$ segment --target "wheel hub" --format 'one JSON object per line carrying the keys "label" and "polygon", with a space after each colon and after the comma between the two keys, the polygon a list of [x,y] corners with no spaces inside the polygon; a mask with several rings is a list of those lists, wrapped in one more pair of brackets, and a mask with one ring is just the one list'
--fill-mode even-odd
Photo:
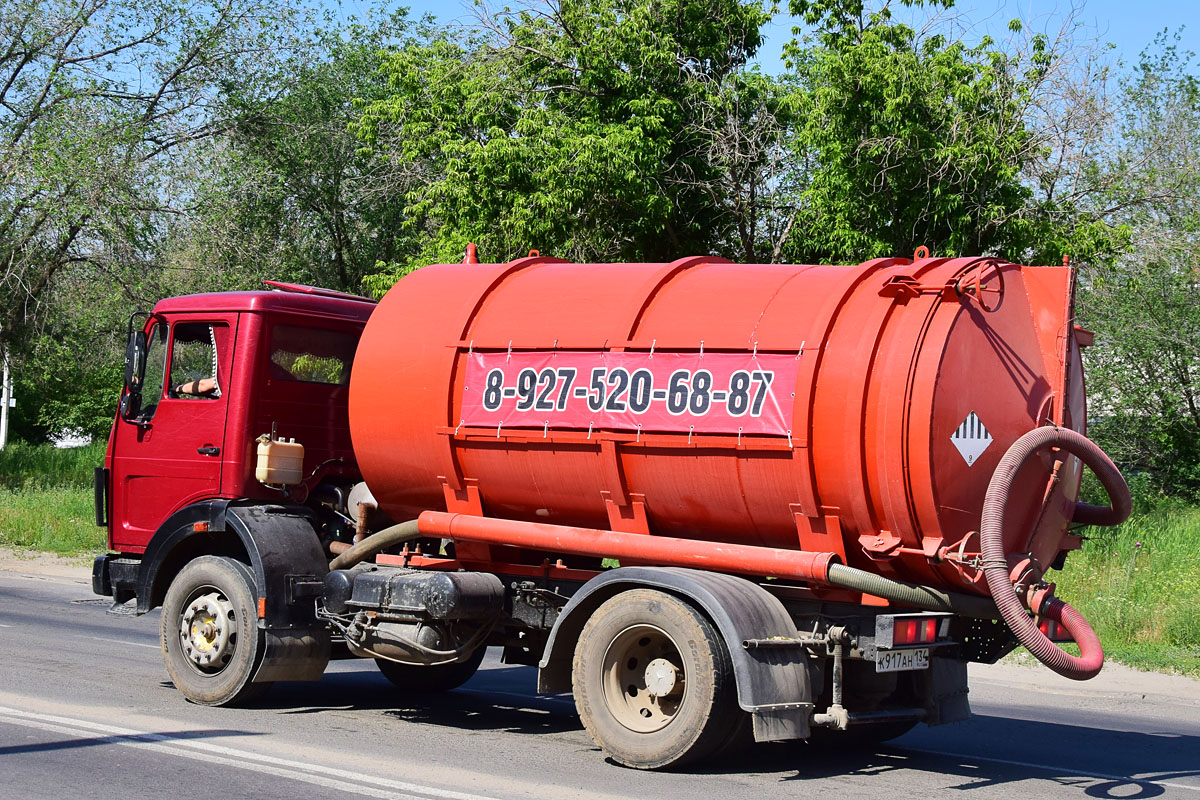
{"label": "wheel hub", "polygon": [[668,697],[682,688],[678,681],[679,672],[671,662],[663,658],[656,658],[647,665],[644,678],[645,684],[650,695],[656,698]]}
{"label": "wheel hub", "polygon": [[206,671],[218,671],[226,665],[233,653],[235,613],[232,602],[217,593],[213,592],[195,597],[180,616],[180,636],[183,652],[192,665]]}
{"label": "wheel hub", "polygon": [[673,721],[681,705],[686,687],[686,675],[682,667],[683,660],[675,643],[664,631],[653,625],[634,625],[619,633],[609,646],[603,661],[603,682],[605,702],[615,719],[628,729],[640,733],[649,733],[663,729]]}

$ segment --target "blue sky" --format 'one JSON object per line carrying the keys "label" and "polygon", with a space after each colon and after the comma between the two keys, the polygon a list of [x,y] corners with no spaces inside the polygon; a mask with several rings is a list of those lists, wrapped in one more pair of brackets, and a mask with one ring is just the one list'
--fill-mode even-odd
{"label": "blue sky", "polygon": [[[1158,33],[1167,28],[1172,32],[1185,25],[1182,42],[1186,49],[1200,50],[1200,0],[1078,0],[1074,3],[1069,0],[958,0],[952,10],[943,13],[952,15],[963,29],[960,35],[970,45],[986,34],[1000,40],[1010,35],[1007,29],[1008,21],[1020,18],[1028,30],[1056,35],[1073,12],[1078,37],[1114,44],[1117,57],[1132,63],[1144,48],[1151,44]],[[770,62],[791,37],[790,29],[798,21],[781,14],[768,27],[766,52],[759,57],[763,68],[771,72]],[[896,14],[912,13],[898,8]]]}
{"label": "blue sky", "polygon": [[[1156,34],[1166,28],[1173,32],[1181,26],[1185,26],[1182,43],[1186,49],[1200,50],[1200,0],[1030,0],[958,0],[953,11],[967,29],[962,37],[970,44],[985,34],[1000,38],[1007,35],[1007,22],[1014,18],[1021,18],[1031,30],[1056,33],[1073,8],[1077,9],[1075,21],[1082,29],[1077,33],[1085,38],[1096,37],[1115,46],[1117,55],[1128,63],[1136,60],[1138,53],[1153,41]],[[469,21],[473,18],[473,4],[468,0],[401,0],[415,17],[427,12],[434,14],[440,22]],[[779,15],[765,31],[767,41],[758,60],[764,70],[774,72],[780,70],[779,57],[782,47],[791,37],[791,28],[796,22],[785,15]],[[380,4],[355,0],[327,0],[330,6],[338,7],[342,16],[359,15],[366,9]],[[491,6],[503,6],[504,2],[488,1]]]}

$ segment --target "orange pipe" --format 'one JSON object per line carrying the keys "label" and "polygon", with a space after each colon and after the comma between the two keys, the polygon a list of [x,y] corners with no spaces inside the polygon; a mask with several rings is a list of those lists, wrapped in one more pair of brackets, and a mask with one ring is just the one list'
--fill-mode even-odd
{"label": "orange pipe", "polygon": [[498,545],[505,545],[544,550],[556,553],[635,560],[662,566],[684,567],[760,576],[770,576],[826,584],[829,565],[841,561],[835,553],[794,550],[616,532],[597,529],[554,525],[443,512],[425,511],[418,517],[418,530],[425,536]]}

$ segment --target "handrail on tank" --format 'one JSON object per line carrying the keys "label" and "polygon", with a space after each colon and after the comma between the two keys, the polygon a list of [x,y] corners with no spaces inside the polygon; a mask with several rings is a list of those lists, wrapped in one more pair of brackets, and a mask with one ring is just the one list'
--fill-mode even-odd
{"label": "handrail on tank", "polygon": [[466,514],[426,511],[416,520],[421,536],[499,545],[513,545],[564,554],[646,561],[661,566],[673,566],[806,581],[817,585],[866,592],[903,605],[937,611],[949,611],[983,619],[994,619],[1000,615],[989,599],[900,582],[844,566],[837,554],[676,538],[474,516]]}
{"label": "handrail on tank", "polygon": [[829,566],[840,561],[836,553],[806,551],[625,533],[596,529],[518,521],[453,513],[426,511],[417,519],[421,535],[429,537],[531,548],[570,555],[621,558],[649,561],[661,566],[685,567],[755,575],[762,575],[827,584]]}

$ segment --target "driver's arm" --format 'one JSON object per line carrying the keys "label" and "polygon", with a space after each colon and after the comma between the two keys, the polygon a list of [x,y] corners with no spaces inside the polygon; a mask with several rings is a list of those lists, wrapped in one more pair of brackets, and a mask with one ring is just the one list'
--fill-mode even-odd
{"label": "driver's arm", "polygon": [[175,388],[175,394],[199,396],[210,394],[216,390],[216,382],[214,378],[209,377],[186,382],[181,384]]}

